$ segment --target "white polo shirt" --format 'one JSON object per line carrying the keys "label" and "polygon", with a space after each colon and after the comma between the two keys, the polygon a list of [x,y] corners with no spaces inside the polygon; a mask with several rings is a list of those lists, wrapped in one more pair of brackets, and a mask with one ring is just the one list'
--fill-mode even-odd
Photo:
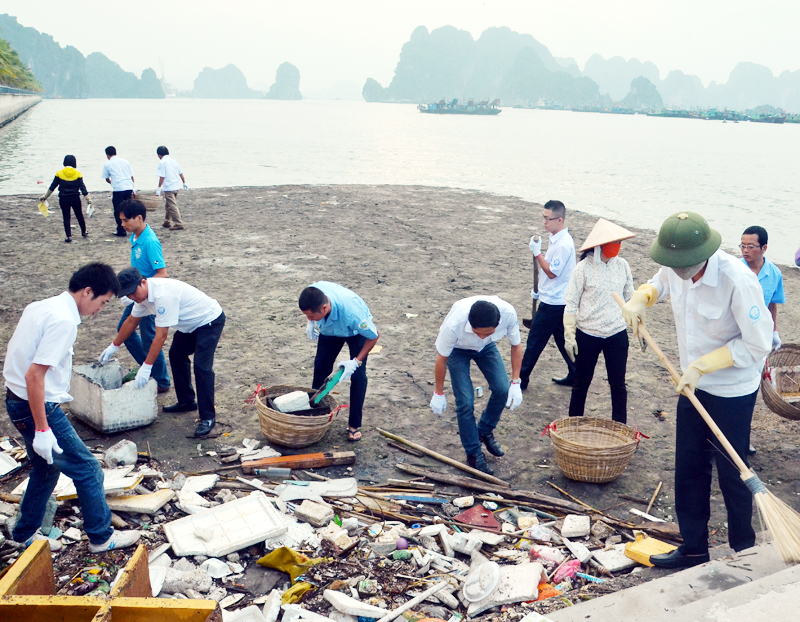
{"label": "white polo shirt", "polygon": [[173,327],[179,332],[190,333],[216,319],[222,313],[222,309],[218,302],[196,288],[178,280],[166,278],[148,278],[147,282],[148,286],[148,297],[146,301],[134,304],[131,315],[139,318],[154,314],[156,327]]}
{"label": "white polo shirt", "polygon": [[135,189],[132,179],[134,173],[128,161],[121,158],[115,155],[108,159],[103,168],[102,175],[102,179],[109,179],[112,187],[112,191],[117,192],[131,190]]}
{"label": "white polo shirt", "polygon": [[567,228],[555,234],[550,234],[548,247],[545,257],[555,278],[550,279],[540,267],[539,284],[539,301],[549,305],[565,305],[565,293],[573,271],[576,265],[576,258],[574,241]]}
{"label": "white polo shirt", "polygon": [[74,299],[69,292],[64,292],[58,296],[29,304],[24,311],[8,346],[3,372],[6,387],[20,398],[28,399],[27,384],[25,375],[33,363],[49,366],[45,376],[45,402],[62,403],[72,401],[73,397],[69,393],[72,369],[73,345],[77,335],[77,328],[81,321],[80,315]]}
{"label": "white polo shirt", "polygon": [[[500,340],[506,335],[512,346],[520,345],[521,341],[518,319],[515,309],[511,304],[496,296],[474,296],[457,301],[452,307],[441,326],[435,345],[438,353],[448,358],[455,348],[480,351],[487,345]],[[483,340],[474,333],[468,319],[469,312],[473,304],[478,301],[488,301],[497,306],[500,312],[500,322],[493,334]]]}
{"label": "white polo shirt", "polygon": [[669,295],[673,309],[682,369],[686,370],[693,361],[723,346],[728,346],[735,366],[704,374],[697,383],[699,389],[720,397],[737,397],[751,394],[758,388],[765,358],[771,350],[773,325],[771,316],[764,303],[763,293],[756,276],[743,262],[719,249],[709,259],[704,275],[697,283],[679,278],[671,269],[664,267],[648,282],[658,290],[660,301]]}
{"label": "white polo shirt", "polygon": [[160,159],[157,169],[157,176],[165,178],[161,188],[165,191],[173,191],[182,189],[183,182],[180,177],[182,173],[178,162],[167,154]]}

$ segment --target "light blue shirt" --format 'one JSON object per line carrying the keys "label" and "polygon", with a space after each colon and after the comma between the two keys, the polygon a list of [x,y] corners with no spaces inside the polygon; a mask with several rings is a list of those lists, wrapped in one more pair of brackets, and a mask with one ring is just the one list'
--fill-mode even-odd
{"label": "light blue shirt", "polygon": [[104,165],[101,178],[110,180],[113,192],[125,191],[134,189],[133,179],[134,173],[128,161],[114,155]]}
{"label": "light blue shirt", "polygon": [[158,270],[166,267],[161,244],[154,232],[147,224],[144,230],[136,240],[133,233],[130,237],[131,247],[131,265],[139,270],[144,278],[152,278]]}
{"label": "light blue shirt", "polygon": [[[782,274],[779,268],[772,263],[768,259],[764,258],[764,263],[757,276],[760,285],[763,291],[765,304],[768,308],[771,303],[781,304],[785,303],[785,297]],[[742,258],[741,261],[747,265],[746,259]]]}
{"label": "light blue shirt", "polygon": [[361,297],[343,286],[330,282],[320,281],[311,285],[324,293],[330,302],[331,310],[329,315],[316,323],[321,335],[341,337],[352,337],[360,334],[367,339],[375,339],[379,336],[369,309]]}

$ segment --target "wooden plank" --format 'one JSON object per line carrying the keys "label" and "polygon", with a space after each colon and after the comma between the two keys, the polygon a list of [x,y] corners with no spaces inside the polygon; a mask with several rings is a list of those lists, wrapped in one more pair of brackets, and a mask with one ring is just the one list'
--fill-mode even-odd
{"label": "wooden plank", "polygon": [[293,455],[290,455],[243,462],[241,465],[242,469],[245,473],[252,474],[254,469],[258,468],[277,467],[282,467],[294,469],[303,469],[343,465],[355,464],[356,456],[354,452],[348,451],[346,452],[333,452]]}
{"label": "wooden plank", "polygon": [[425,454],[416,450],[393,441],[387,441],[387,444],[392,447],[399,450],[414,456],[417,457],[421,457]]}
{"label": "wooden plank", "polygon": [[436,485],[428,483],[415,481],[389,478],[387,481],[387,487],[406,488],[412,488],[422,490],[434,490],[435,486]]}
{"label": "wooden plank", "polygon": [[396,468],[406,473],[422,476],[437,482],[447,484],[459,486],[465,488],[501,494],[508,494],[511,489],[487,483],[483,481],[465,477],[439,473],[427,470],[413,465],[397,464]]}
{"label": "wooden plank", "polygon": [[51,595],[55,593],[55,583],[49,544],[47,540],[37,540],[26,549],[6,573],[0,581],[0,597],[16,595],[22,596],[45,595]]}

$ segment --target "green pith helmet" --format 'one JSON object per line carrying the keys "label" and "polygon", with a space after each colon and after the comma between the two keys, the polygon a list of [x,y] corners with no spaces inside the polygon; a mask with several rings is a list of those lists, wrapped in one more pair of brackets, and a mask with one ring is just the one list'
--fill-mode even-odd
{"label": "green pith helmet", "polygon": [[652,259],[661,265],[674,268],[682,268],[694,266],[704,262],[717,251],[721,243],[721,235],[715,230],[710,227],[704,217],[694,212],[681,212],[672,215],[662,224],[657,238],[653,243],[650,249],[650,255]]}

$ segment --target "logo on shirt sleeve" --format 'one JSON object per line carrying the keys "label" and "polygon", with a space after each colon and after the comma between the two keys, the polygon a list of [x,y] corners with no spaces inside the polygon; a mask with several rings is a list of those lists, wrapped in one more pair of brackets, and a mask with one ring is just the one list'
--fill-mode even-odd
{"label": "logo on shirt sleeve", "polygon": [[749,312],[749,316],[753,321],[757,321],[761,316],[761,314],[760,310],[757,305],[753,305],[755,306],[752,306]]}
{"label": "logo on shirt sleeve", "polygon": [[162,306],[157,309],[158,314],[164,314],[165,312],[165,307]]}
{"label": "logo on shirt sleeve", "polygon": [[359,325],[359,328],[363,330],[365,330],[367,329],[369,325],[367,320],[363,320]]}
{"label": "logo on shirt sleeve", "polygon": [[560,264],[560,260],[558,259],[554,259],[551,265],[554,267],[558,267]]}

